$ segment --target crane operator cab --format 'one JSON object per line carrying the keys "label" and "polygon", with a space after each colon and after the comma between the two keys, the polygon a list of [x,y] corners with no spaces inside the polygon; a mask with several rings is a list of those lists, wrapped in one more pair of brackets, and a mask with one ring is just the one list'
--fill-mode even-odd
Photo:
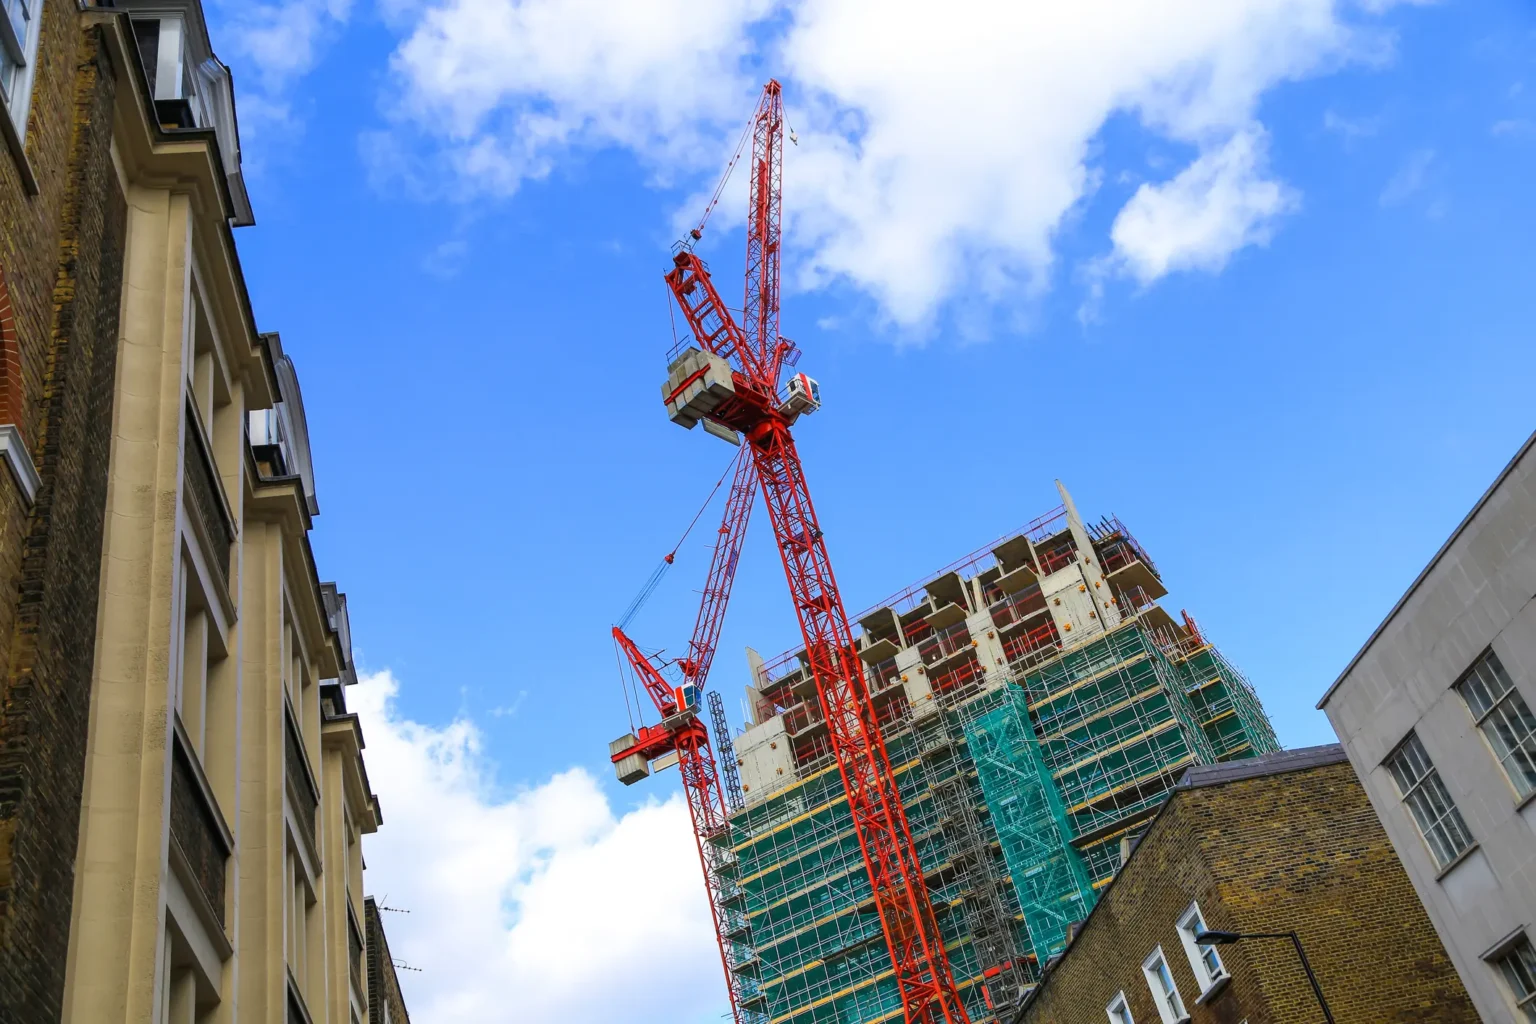
{"label": "crane operator cab", "polygon": [[698,699],[698,687],[694,684],[688,683],[674,688],[674,694],[679,712],[690,712],[697,713]]}
{"label": "crane operator cab", "polygon": [[802,372],[791,377],[785,387],[785,397],[779,406],[779,411],[789,424],[793,424],[800,416],[813,413],[820,408],[820,400],[819,383]]}

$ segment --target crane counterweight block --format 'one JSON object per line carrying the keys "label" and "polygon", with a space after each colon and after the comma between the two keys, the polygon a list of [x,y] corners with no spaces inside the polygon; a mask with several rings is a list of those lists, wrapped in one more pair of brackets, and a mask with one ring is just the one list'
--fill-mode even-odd
{"label": "crane counterweight block", "polygon": [[[686,708],[655,726],[642,726],[634,733],[628,733],[610,742],[610,759],[613,763],[619,781],[625,785],[632,785],[648,777],[652,769],[652,763],[678,751],[680,747],[707,740],[705,725],[699,717],[696,708]],[[658,771],[665,764],[656,766]]]}
{"label": "crane counterweight block", "polygon": [[690,429],[711,413],[723,402],[734,395],[736,390],[731,366],[725,358],[690,346],[669,365],[667,379],[662,386],[662,396],[669,416],[673,422]]}

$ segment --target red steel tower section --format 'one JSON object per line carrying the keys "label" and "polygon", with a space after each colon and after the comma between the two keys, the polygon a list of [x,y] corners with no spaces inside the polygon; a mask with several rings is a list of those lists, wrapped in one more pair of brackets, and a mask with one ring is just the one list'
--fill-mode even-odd
{"label": "red steel tower section", "polygon": [[908,1024],[960,1024],[968,1019],[953,982],[887,752],[854,648],[853,637],[790,428],[795,419],[819,406],[816,383],[802,373],[791,378],[782,396],[778,385],[779,370],[792,345],[778,335],[780,180],[784,126],[779,84],[772,80],[766,87],[752,127],[753,150],[745,329],[737,325],[717,292],[703,261],[686,245],[678,251],[666,279],[696,341],[673,361],[663,393],[672,420],[690,428],[703,420],[712,433],[745,440],[766,501],[871,886]]}
{"label": "red steel tower section", "polygon": [[637,733],[614,742],[612,756],[622,781],[633,782],[647,773],[640,766],[675,752],[691,817],[696,846],[704,876],[735,1024],[760,1024],[764,1017],[745,1004],[756,994],[737,970],[752,953],[745,944],[750,932],[730,867],[734,856],[730,848],[729,813],[721,790],[719,773],[706,726],[700,716],[696,689],[691,685],[673,688],[650,660],[619,627],[613,627],[614,640],[651,697],[662,720],[657,726],[641,726]]}

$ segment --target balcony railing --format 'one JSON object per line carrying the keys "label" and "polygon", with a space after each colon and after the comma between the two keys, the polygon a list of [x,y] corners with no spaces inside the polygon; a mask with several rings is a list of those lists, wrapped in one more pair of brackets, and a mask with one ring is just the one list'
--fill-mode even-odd
{"label": "balcony railing", "polygon": [[318,798],[307,765],[305,753],[289,715],[284,714],[285,764],[289,795],[297,818],[311,849],[315,849],[315,821],[318,805]]}
{"label": "balcony railing", "polygon": [[942,631],[931,633],[917,644],[919,655],[925,665],[932,665],[971,646],[971,637],[967,626],[962,622]]}
{"label": "balcony railing", "polygon": [[901,674],[894,656],[874,665],[866,666],[866,680],[872,694],[877,694],[892,686],[899,685]]}
{"label": "balcony railing", "polygon": [[220,826],[217,810],[213,807],[190,752],[178,733],[173,743],[170,812],[171,836],[183,855],[191,872],[220,925],[224,925],[227,858],[231,852]]}
{"label": "balcony railing", "polygon": [[1106,575],[1137,561],[1142,562],[1156,575],[1156,567],[1143,548],[1116,517],[1105,517],[1098,523],[1088,527],[1094,541],[1100,548],[1100,557]]}
{"label": "balcony railing", "polygon": [[978,688],[985,682],[985,671],[974,657],[967,657],[942,671],[932,673],[929,681],[933,692],[937,694],[961,697]]}
{"label": "balcony railing", "polygon": [[184,432],[185,471],[187,504],[201,526],[203,537],[210,549],[208,555],[226,588],[229,582],[230,557],[234,539],[234,528],[221,497],[213,460],[206,443],[200,421],[190,401],[187,408]]}
{"label": "balcony railing", "polygon": [[1073,562],[1077,547],[1069,539],[1054,547],[1037,555],[1042,575],[1048,575],[1068,566]]}
{"label": "balcony railing", "polygon": [[994,625],[999,629],[1005,629],[1031,616],[1036,615],[1047,607],[1043,594],[1036,583],[1015,594],[1004,594],[1002,598],[992,603],[989,609]]}
{"label": "balcony railing", "polygon": [[1023,670],[1054,654],[1060,645],[1060,637],[1054,619],[1047,618],[1041,625],[1004,641],[1005,656],[1011,668]]}
{"label": "balcony railing", "polygon": [[349,961],[352,981],[358,993],[366,993],[363,969],[363,941],[353,913],[349,894],[347,910]]}
{"label": "balcony railing", "polygon": [[819,699],[812,697],[784,711],[783,718],[785,730],[789,736],[794,737],[820,724],[824,721]]}

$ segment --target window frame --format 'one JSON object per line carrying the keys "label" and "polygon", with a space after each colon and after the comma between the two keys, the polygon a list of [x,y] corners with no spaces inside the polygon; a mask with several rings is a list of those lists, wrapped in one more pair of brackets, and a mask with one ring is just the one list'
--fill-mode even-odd
{"label": "window frame", "polygon": [[[1176,921],[1176,929],[1198,985],[1203,996],[1224,979],[1231,977],[1214,945],[1201,945],[1195,942],[1195,936],[1209,927],[1200,910],[1197,901],[1193,901]],[[1212,973],[1205,960],[1206,953],[1215,958],[1216,968]],[[1197,928],[1192,922],[1198,922]]]}
{"label": "window frame", "polygon": [[[1435,864],[1437,871],[1447,870],[1478,845],[1444,782],[1435,763],[1415,730],[1411,730],[1382,762],[1399,794],[1400,801],[1407,810]],[[1409,773],[1399,770],[1399,763],[1408,768],[1409,755],[1415,752],[1424,769],[1404,789],[1404,777]],[[1424,807],[1437,798],[1442,799],[1445,806],[1427,826],[1423,819]],[[1441,832],[1441,826],[1451,823],[1465,841],[1452,851],[1449,831]],[[1441,855],[1437,840],[1446,847],[1447,856]]]}
{"label": "window frame", "polygon": [[[1528,935],[1520,934],[1495,957],[1490,958],[1491,965],[1496,968],[1510,994],[1517,1013],[1523,1013],[1528,1021],[1536,1022],[1536,949]],[[1521,967],[1526,976],[1523,980],[1519,976]]]}
{"label": "window frame", "polygon": [[[1178,1024],[1191,1018],[1172,973],[1171,967],[1162,949],[1159,945],[1142,963],[1142,972],[1163,1024]],[[1166,975],[1167,987],[1163,985],[1163,975]],[[1161,965],[1162,971],[1158,971],[1154,965]]]}
{"label": "window frame", "polygon": [[1134,1017],[1130,1009],[1128,999],[1122,989],[1106,1006],[1106,1014],[1111,1024],[1135,1024]]}
{"label": "window frame", "polygon": [[[1479,655],[1453,686],[1462,699],[1470,716],[1519,799],[1523,801],[1536,794],[1536,777],[1526,776],[1517,779],[1511,763],[1523,756],[1528,762],[1536,763],[1536,721],[1532,721],[1532,709],[1491,645]],[[1512,735],[1518,736],[1513,745],[1501,751],[1505,741],[1497,729],[1496,716],[1500,716]],[[1502,689],[1494,692],[1494,685],[1501,685]]]}
{"label": "window frame", "polygon": [[[0,0],[0,54],[5,62],[12,67],[12,80],[8,92],[0,87],[0,105],[10,119],[17,138],[24,148],[27,122],[34,83],[44,0]],[[12,6],[26,7],[25,38],[17,38],[11,18]],[[0,82],[4,77],[4,72],[0,70]]]}

